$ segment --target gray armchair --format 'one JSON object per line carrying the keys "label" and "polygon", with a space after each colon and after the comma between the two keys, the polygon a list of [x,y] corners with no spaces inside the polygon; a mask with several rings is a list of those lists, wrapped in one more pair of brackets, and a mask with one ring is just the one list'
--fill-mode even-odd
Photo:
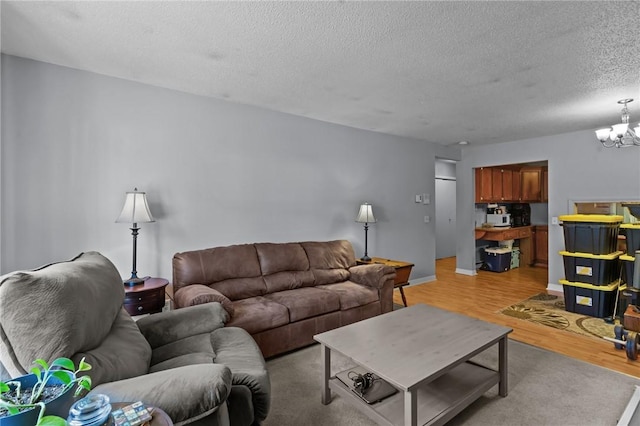
{"label": "gray armchair", "polygon": [[240,328],[224,327],[229,314],[216,302],[179,310],[150,315],[135,322],[123,308],[124,290],[118,271],[108,259],[96,252],[87,252],[69,261],[52,264],[32,271],[17,271],[0,278],[0,380],[26,374],[36,358],[52,359],[62,356],[78,361],[84,357],[93,367],[89,374],[92,378],[94,393],[107,394],[113,402],[140,401],[165,410],[175,424],[244,425],[259,424],[268,415],[270,399],[270,382],[261,352],[249,334]]}

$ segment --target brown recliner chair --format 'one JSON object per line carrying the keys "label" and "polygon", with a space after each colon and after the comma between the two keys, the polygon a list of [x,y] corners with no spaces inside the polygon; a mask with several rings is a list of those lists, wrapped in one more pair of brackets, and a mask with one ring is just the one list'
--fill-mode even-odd
{"label": "brown recliner chair", "polygon": [[51,264],[32,271],[16,271],[0,278],[0,380],[27,374],[34,360],[40,358],[50,360],[62,356],[78,361],[83,357],[94,367],[89,371],[94,387],[92,392],[106,394],[115,402],[141,401],[164,410],[176,424],[247,425],[260,423],[268,415],[270,400],[270,382],[263,358],[255,342],[247,332],[239,328],[223,326],[229,316],[219,303],[208,303],[191,308],[150,315],[135,322],[123,308],[124,290],[120,275],[112,263],[98,252],[87,252],[69,261]]}

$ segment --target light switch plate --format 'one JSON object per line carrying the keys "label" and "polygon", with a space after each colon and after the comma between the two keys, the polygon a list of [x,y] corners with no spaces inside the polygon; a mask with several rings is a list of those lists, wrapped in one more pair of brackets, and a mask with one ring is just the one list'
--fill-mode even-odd
{"label": "light switch plate", "polygon": [[423,200],[422,194],[417,194],[419,195],[415,195],[415,202],[417,203],[421,203]]}

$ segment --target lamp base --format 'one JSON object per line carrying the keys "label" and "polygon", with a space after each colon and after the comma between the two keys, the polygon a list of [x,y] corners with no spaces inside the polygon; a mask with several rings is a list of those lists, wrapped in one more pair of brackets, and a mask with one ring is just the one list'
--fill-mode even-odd
{"label": "lamp base", "polygon": [[364,257],[360,258],[360,260],[368,262],[369,261],[371,261],[371,258],[370,257],[365,255]]}
{"label": "lamp base", "polygon": [[142,278],[138,278],[137,276],[133,276],[129,279],[122,282],[126,286],[133,286],[141,284],[143,284],[145,280]]}

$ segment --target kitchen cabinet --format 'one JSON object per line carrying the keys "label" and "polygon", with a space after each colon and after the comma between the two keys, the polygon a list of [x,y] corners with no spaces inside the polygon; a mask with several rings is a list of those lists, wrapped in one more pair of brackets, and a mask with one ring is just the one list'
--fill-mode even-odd
{"label": "kitchen cabinet", "polygon": [[548,267],[548,225],[537,225],[533,227],[533,242],[534,266],[543,267]]}
{"label": "kitchen cabinet", "polygon": [[548,202],[548,171],[546,167],[525,167],[518,169],[512,166],[502,167],[499,166],[495,167],[481,167],[475,169],[475,203],[525,202]]}
{"label": "kitchen cabinet", "polygon": [[475,175],[476,203],[487,203],[493,201],[492,175],[493,169],[488,167],[475,168]]}
{"label": "kitchen cabinet", "polygon": [[512,200],[514,200],[514,202],[519,202],[521,199],[521,180],[520,171],[518,170],[513,170],[512,173]]}
{"label": "kitchen cabinet", "polygon": [[501,169],[502,194],[502,200],[507,201],[514,201],[513,192],[513,171],[509,169]]}
{"label": "kitchen cabinet", "polygon": [[500,167],[484,167],[475,169],[476,185],[476,203],[501,202],[506,202],[517,201],[518,199],[514,197],[514,189],[515,185],[513,179],[514,174],[513,170]]}
{"label": "kitchen cabinet", "polygon": [[535,168],[524,168],[520,170],[521,184],[521,192],[520,200],[524,202],[540,202],[542,198],[542,193],[541,189],[542,181],[542,168],[537,167]]}

